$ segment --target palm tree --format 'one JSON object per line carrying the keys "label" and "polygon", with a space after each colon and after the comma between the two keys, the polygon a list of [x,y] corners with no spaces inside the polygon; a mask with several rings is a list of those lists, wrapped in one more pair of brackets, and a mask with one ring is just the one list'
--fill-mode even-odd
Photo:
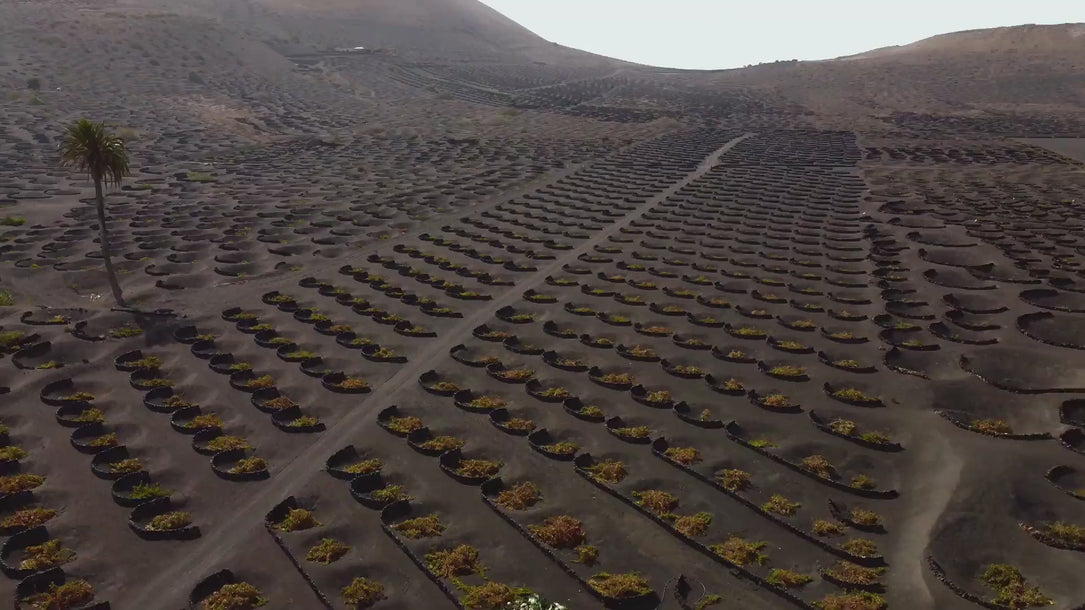
{"label": "palm tree", "polygon": [[111,258],[109,236],[106,218],[103,186],[119,186],[123,178],[129,174],[129,162],[123,139],[106,131],[104,123],[94,123],[84,118],[69,127],[60,146],[60,166],[65,167],[74,167],[80,172],[88,174],[94,182],[101,251],[104,261],[108,278],[117,306],[124,307],[125,303]]}

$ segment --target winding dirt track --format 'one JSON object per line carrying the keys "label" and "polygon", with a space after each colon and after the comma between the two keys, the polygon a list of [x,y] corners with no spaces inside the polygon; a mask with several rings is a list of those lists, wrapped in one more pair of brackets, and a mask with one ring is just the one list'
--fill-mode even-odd
{"label": "winding dirt track", "polygon": [[[934,600],[926,579],[928,572],[924,559],[930,540],[930,534],[951,500],[959,484],[964,461],[948,439],[939,434],[926,435],[924,443],[914,443],[911,451],[919,453],[914,472],[923,478],[911,488],[924,491],[911,496],[911,509],[905,518],[896,528],[899,542],[887,562],[894,568],[887,572],[886,582],[903,598],[911,599],[917,607],[933,607]],[[929,419],[933,425],[939,417],[933,413],[927,413],[922,416]]]}
{"label": "winding dirt track", "polygon": [[458,343],[477,326],[491,320],[496,310],[519,300],[521,291],[542,283],[544,279],[635,220],[686,185],[707,173],[728,150],[755,134],[747,133],[730,141],[707,157],[694,171],[623,218],[600,231],[582,244],[536,272],[462,321],[433,345],[429,356],[405,367],[361,402],[354,412],[302,453],[272,472],[272,485],[262,487],[223,520],[215,530],[209,531],[169,568],[138,590],[129,591],[128,607],[139,608],[164,607],[166,598],[172,603],[183,604],[191,586],[234,549],[260,533],[263,515],[284,498],[294,494],[321,469],[331,453],[361,436],[366,428],[375,425],[373,415],[377,406],[393,405],[400,389],[412,386],[421,372],[432,369],[444,359],[449,349]]}

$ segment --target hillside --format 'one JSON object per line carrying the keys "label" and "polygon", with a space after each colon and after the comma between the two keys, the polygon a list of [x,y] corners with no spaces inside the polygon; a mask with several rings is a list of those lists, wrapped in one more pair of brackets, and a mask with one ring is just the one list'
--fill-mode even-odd
{"label": "hillside", "polygon": [[989,54],[1060,55],[1080,57],[1085,50],[1085,23],[1069,23],[1058,25],[1025,25],[957,32],[938,35],[909,44],[882,48],[839,59],[901,58],[905,56],[967,54]]}

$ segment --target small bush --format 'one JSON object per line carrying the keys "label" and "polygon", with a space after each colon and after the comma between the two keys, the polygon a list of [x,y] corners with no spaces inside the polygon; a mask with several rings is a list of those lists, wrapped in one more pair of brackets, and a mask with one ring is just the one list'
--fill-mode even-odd
{"label": "small bush", "polygon": [[[70,610],[88,604],[94,597],[94,587],[85,580],[79,579],[67,582],[61,585],[51,584],[47,592],[34,595],[24,599],[35,610]],[[217,608],[207,610],[220,610]]]}
{"label": "small bush", "polygon": [[[25,338],[25,334],[21,331],[0,331],[0,350],[5,351],[9,351],[21,344]],[[11,299],[11,305],[14,305],[14,300],[10,293],[5,292],[1,294],[6,295],[6,299]]]}
{"label": "small bush", "polygon": [[495,374],[502,379],[520,381],[531,379],[534,375],[534,371],[527,369],[508,369]]}
{"label": "small bush", "polygon": [[509,489],[504,490],[497,495],[496,503],[505,508],[511,510],[524,510],[532,506],[541,500],[541,493],[538,487],[535,483],[529,481],[520,483]]}
{"label": "small bush", "polygon": [[380,472],[383,467],[383,462],[379,459],[370,459],[352,464],[343,469],[346,472],[352,474],[370,474],[376,472]]}
{"label": "small bush", "polygon": [[777,494],[770,497],[769,501],[765,502],[762,506],[763,510],[773,513],[786,516],[794,515],[801,506],[800,503],[792,502],[782,495]]}
{"label": "small bush", "polygon": [[716,474],[717,479],[725,489],[734,492],[745,490],[751,486],[751,475],[743,470],[737,469],[724,469]]}
{"label": "small bush", "polygon": [[179,511],[173,511],[158,515],[152,518],[149,523],[145,526],[147,530],[156,531],[164,531],[180,529],[185,527],[191,524],[193,520],[190,513]]}
{"label": "small bush", "polygon": [[870,476],[864,474],[860,474],[853,477],[851,480],[850,486],[857,489],[870,490],[876,488],[876,481]]}
{"label": "small bush", "polygon": [[468,477],[492,477],[498,473],[503,464],[502,462],[479,459],[466,459],[461,461],[456,471],[460,475]]}
{"label": "small bush", "polygon": [[7,446],[0,448],[0,461],[13,461],[21,459],[27,456],[28,454],[25,450],[17,446]]}
{"label": "small bush", "polygon": [[194,417],[183,426],[190,429],[223,428],[224,423],[221,417],[215,414],[201,414]]}
{"label": "small bush", "polygon": [[613,433],[621,437],[633,439],[641,439],[648,438],[651,434],[651,429],[646,426],[638,426],[636,427],[625,427],[612,429]]}
{"label": "small bush", "polygon": [[742,566],[752,563],[762,565],[768,560],[768,556],[760,552],[767,544],[763,542],[751,542],[736,536],[733,536],[724,542],[710,547],[713,552],[734,564]]}
{"label": "small bush", "polygon": [[319,543],[310,548],[306,556],[306,560],[328,565],[340,559],[350,551],[351,547],[339,541],[332,538],[323,538]]}
{"label": "small bush", "polygon": [[769,583],[782,588],[796,588],[801,587],[809,583],[813,580],[809,575],[784,569],[774,569],[767,579]]}
{"label": "small bush", "polygon": [[473,574],[484,574],[484,567],[479,561],[479,554],[476,548],[469,545],[460,545],[452,549],[428,553],[425,557],[428,569],[437,576],[443,578],[453,578]]}
{"label": "small bush", "polygon": [[604,411],[600,407],[593,405],[588,405],[582,407],[579,411],[579,413],[585,416],[592,417],[604,417],[605,415]]}
{"label": "small bush", "polygon": [[0,527],[5,528],[32,528],[43,524],[55,517],[57,514],[56,510],[43,508],[32,508],[20,510],[0,520]]}
{"label": "small bush", "polygon": [[647,490],[645,491],[635,491],[631,494],[637,500],[637,504],[649,510],[658,515],[664,515],[672,512],[679,504],[679,499],[669,492],[658,490]]}
{"label": "small bush", "polygon": [[62,397],[62,400],[66,401],[83,402],[88,402],[93,400],[97,397],[94,394],[86,392],[75,392],[75,393]]}
{"label": "small bush", "polygon": [[141,359],[129,362],[129,366],[139,369],[148,370],[156,370],[160,369],[163,363],[162,358],[155,356],[149,356]]}
{"label": "small bush", "polygon": [[409,416],[406,417],[394,417],[390,418],[386,425],[390,429],[401,434],[408,434],[425,426],[420,418]]}
{"label": "small bush", "polygon": [[102,423],[106,420],[104,414],[100,409],[94,408],[83,409],[74,421],[82,423]]}
{"label": "small bush", "polygon": [[865,526],[875,526],[879,524],[882,518],[876,512],[860,508],[856,508],[851,511],[850,515],[851,521],[857,524]]}
{"label": "small bush", "polygon": [[385,487],[374,491],[370,494],[373,499],[383,502],[391,502],[401,500],[407,500],[412,499],[410,495],[406,494],[402,485],[389,485]]}
{"label": "small bush", "polygon": [[712,521],[712,514],[705,512],[700,512],[693,515],[683,516],[678,516],[674,521],[673,526],[675,530],[687,536],[694,537],[704,535]]}
{"label": "small bush", "polygon": [[498,397],[486,396],[481,396],[470,401],[470,406],[479,409],[495,409],[503,407],[507,404],[504,400]]}
{"label": "small bush", "polygon": [[665,452],[666,456],[674,461],[687,466],[695,464],[702,461],[699,451],[693,447],[670,447]]}
{"label": "small bush", "polygon": [[426,516],[404,520],[393,525],[392,528],[404,536],[413,539],[438,536],[444,531],[445,526],[435,514],[431,514]]}
{"label": "small bush", "polygon": [[976,432],[989,435],[1004,435],[1013,433],[1013,429],[1005,420],[991,419],[979,419],[971,421],[970,429]]}
{"label": "small bush", "polygon": [[155,483],[142,483],[137,485],[129,492],[129,496],[134,499],[141,500],[149,500],[162,497],[168,497],[172,492],[165,488],[161,484]]}
{"label": "small bush", "polygon": [[850,436],[856,432],[858,427],[854,421],[842,419],[837,419],[828,424],[831,429],[839,434]]}
{"label": "small bush", "polygon": [[838,536],[844,534],[844,527],[838,523],[825,520],[818,520],[814,522],[812,529],[815,535],[824,537],[833,536]]}
{"label": "small bush", "polygon": [[577,558],[575,561],[589,566],[593,565],[598,561],[599,551],[597,547],[590,545],[582,545],[575,548],[574,550],[577,554]]}
{"label": "small bush", "polygon": [[465,593],[461,601],[465,607],[482,610],[505,610],[511,603],[530,592],[524,589],[514,588],[502,583],[491,581],[479,586],[461,586]]}
{"label": "small bush", "polygon": [[186,178],[188,181],[195,182],[203,183],[214,182],[216,181],[215,177],[210,174],[202,172],[187,172]]}
{"label": "small bush", "polygon": [[144,469],[144,465],[141,459],[137,458],[129,458],[108,464],[109,471],[112,473],[130,473],[142,471]]}
{"label": "small bush", "polygon": [[575,443],[567,442],[559,442],[553,444],[541,446],[541,449],[550,453],[566,456],[575,454],[579,448]]}
{"label": "small bush", "polygon": [[781,341],[776,344],[777,347],[787,350],[803,350],[807,349],[807,346],[799,342],[795,341]]}
{"label": "small bush", "polygon": [[296,418],[287,423],[287,427],[296,428],[302,428],[315,426],[320,423],[319,419],[314,416],[304,415]]}
{"label": "small bush", "polygon": [[994,603],[1012,608],[1022,608],[1046,606],[1053,604],[1053,600],[1044,594],[1036,587],[1028,587],[1026,579],[1016,567],[1006,564],[990,564],[985,567],[981,578],[996,594]]}
{"label": "small bush", "polygon": [[530,525],[528,528],[532,535],[551,547],[569,549],[582,545],[586,540],[587,535],[580,520],[567,515],[561,515],[548,518],[540,525]]}
{"label": "small bush", "polygon": [[1050,523],[1042,529],[1043,533],[1058,540],[1072,544],[1085,544],[1085,527],[1067,523],[1061,522]]}
{"label": "small bush", "polygon": [[768,394],[762,398],[762,402],[766,407],[778,409],[790,409],[796,406],[786,395],[780,393]]}
{"label": "small bush", "polygon": [[870,396],[859,390],[854,388],[847,388],[834,391],[832,394],[833,397],[841,400],[853,402],[867,403],[878,402],[878,398]]}
{"label": "small bush", "polygon": [[838,580],[848,584],[864,586],[868,586],[878,584],[881,576],[885,570],[884,568],[869,568],[845,561],[838,561],[833,567],[825,571],[826,574]]}
{"label": "small bush", "polygon": [[194,406],[194,404],[184,399],[180,396],[175,394],[171,396],[164,401],[164,406],[174,410]]}
{"label": "small bush", "polygon": [[20,563],[18,567],[22,570],[40,571],[62,565],[75,559],[76,555],[74,551],[62,545],[61,541],[54,539],[39,545],[32,545],[25,548],[26,556]]}
{"label": "small bush", "polygon": [[723,389],[730,391],[740,391],[744,390],[744,386],[741,382],[734,378],[730,378],[722,385]]}
{"label": "small bush", "polygon": [[238,436],[226,435],[222,435],[212,439],[207,443],[207,447],[210,451],[219,452],[240,449],[250,449],[252,448],[246,439]]}
{"label": "small bush", "polygon": [[[263,403],[264,408],[279,410],[290,408],[298,405],[293,400],[286,396],[278,396],[278,397],[268,400]],[[251,368],[251,365],[242,362],[243,365]],[[233,365],[232,367],[240,365]]]}
{"label": "small bush", "polygon": [[603,572],[590,577],[588,583],[594,590],[607,597],[619,599],[649,594],[653,591],[645,579],[636,573],[612,574]]}
{"label": "small bush", "polygon": [[360,610],[372,607],[376,603],[385,598],[383,585],[379,583],[361,577],[357,577],[348,585],[342,589],[342,595],[344,603]]}
{"label": "small bush", "polygon": [[242,474],[259,472],[267,469],[267,460],[257,457],[250,457],[239,460],[233,467],[229,469],[229,472],[235,474]]}
{"label": "small bush", "polygon": [[863,591],[855,591],[841,594],[830,594],[813,604],[822,610],[883,610],[889,607],[882,597],[875,593]]}
{"label": "small bush", "polygon": [[454,449],[460,449],[465,445],[465,441],[453,436],[437,436],[420,444],[423,449],[438,451],[448,451]]}
{"label": "small bush", "polygon": [[290,510],[285,518],[280,522],[275,524],[275,528],[285,532],[291,532],[309,529],[322,525],[313,515],[312,511],[300,508]]}
{"label": "small bush", "polygon": [[529,432],[535,429],[536,425],[532,420],[524,418],[520,418],[510,418],[501,424],[506,428],[512,430]]}
{"label": "small bush", "polygon": [[44,483],[45,478],[39,475],[24,473],[10,475],[0,477],[0,495],[4,495],[37,488]]}
{"label": "small bush", "polygon": [[91,447],[101,448],[105,448],[117,446],[119,443],[116,433],[109,433],[98,437],[88,442],[87,445]]}
{"label": "small bush", "polygon": [[873,431],[860,434],[859,437],[863,441],[874,444],[888,444],[892,441],[887,435],[881,432]]}
{"label": "small bush", "polygon": [[801,377],[806,375],[806,371],[804,367],[787,365],[773,367],[769,371],[769,373],[776,376],[785,377]]}
{"label": "small bush", "polygon": [[274,387],[275,381],[271,375],[264,375],[252,379],[245,385],[249,388],[257,388],[257,389]]}
{"label": "small bush", "polygon": [[843,549],[853,555],[865,557],[870,557],[878,555],[878,547],[876,542],[867,539],[856,538],[847,541],[839,546]]}
{"label": "small bush", "polygon": [[617,374],[616,372],[611,374],[607,374],[599,378],[605,383],[626,385],[634,383],[635,379],[632,375],[625,373]]}
{"label": "small bush", "polygon": [[835,478],[836,475],[834,467],[828,459],[822,455],[812,455],[802,459],[800,464],[803,469],[813,473],[821,477],[830,479]]}
{"label": "small bush", "polygon": [[224,585],[201,602],[201,610],[247,610],[263,606],[268,602],[259,589],[248,583],[243,582]]}
{"label": "small bush", "polygon": [[607,459],[591,466],[586,469],[589,474],[597,480],[604,482],[615,484],[621,482],[627,475],[627,471],[623,463],[617,460]]}
{"label": "small bush", "polygon": [[24,225],[27,222],[25,217],[17,216],[7,216],[0,219],[0,226],[7,226],[16,227]]}

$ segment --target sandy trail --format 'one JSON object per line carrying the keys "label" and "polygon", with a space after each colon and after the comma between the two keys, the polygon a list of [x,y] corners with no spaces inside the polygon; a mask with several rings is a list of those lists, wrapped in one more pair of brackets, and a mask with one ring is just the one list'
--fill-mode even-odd
{"label": "sandy trail", "polygon": [[359,438],[364,429],[373,425],[373,414],[378,405],[395,404],[395,396],[402,388],[413,386],[419,374],[434,368],[446,359],[449,348],[459,343],[477,326],[491,320],[496,310],[518,301],[523,290],[543,282],[546,276],[559,272],[561,268],[637,219],[678,190],[707,173],[728,150],[754,134],[748,133],[730,141],[707,157],[694,171],[620,220],[602,230],[579,246],[542,268],[471,316],[465,318],[431,346],[430,355],[404,368],[360,403],[353,414],[325,433],[321,439],[291,461],[272,469],[272,485],[263,486],[237,507],[213,530],[209,531],[168,569],[164,570],[138,590],[131,590],[125,607],[138,608],[163,607],[163,599],[183,603],[194,583],[212,571],[218,563],[253,536],[259,535],[263,515],[282,499],[294,494],[323,468],[324,462],[331,453]]}
{"label": "sandy trail", "polygon": [[[947,438],[939,434],[927,434],[924,443],[913,443],[909,449],[915,459],[914,472],[923,479],[908,487],[917,491],[909,496],[912,502],[910,509],[900,524],[894,527],[899,543],[887,558],[892,569],[887,572],[886,584],[901,599],[910,599],[915,608],[932,608],[934,603],[930,590],[924,578],[925,570],[925,555],[930,539],[931,532],[952,498],[958,486],[964,461],[956,452]],[[930,431],[937,430],[937,415],[928,411],[922,416],[931,420],[931,425],[924,429]]]}

